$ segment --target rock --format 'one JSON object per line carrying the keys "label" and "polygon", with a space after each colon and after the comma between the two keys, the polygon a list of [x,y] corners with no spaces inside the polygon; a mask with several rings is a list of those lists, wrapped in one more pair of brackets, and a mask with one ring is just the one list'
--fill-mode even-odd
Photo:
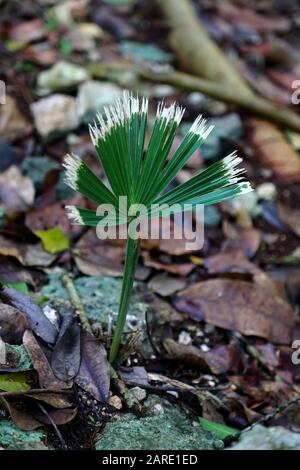
{"label": "rock", "polygon": [[216,206],[211,205],[209,206],[205,206],[204,209],[204,223],[205,227],[217,227],[221,220],[221,216]]}
{"label": "rock", "polygon": [[29,175],[37,190],[41,190],[43,182],[48,172],[52,170],[56,170],[60,169],[60,165],[55,161],[46,156],[27,156],[22,162],[21,167],[25,175]]}
{"label": "rock", "polygon": [[256,188],[256,192],[259,199],[267,200],[269,201],[273,201],[276,199],[277,193],[276,187],[273,183],[269,182],[268,182],[260,184]]}
{"label": "rock", "polygon": [[131,414],[119,415],[118,419],[108,423],[104,431],[100,436],[95,445],[96,450],[190,450],[219,449],[223,447],[223,442],[217,439],[209,432],[201,428],[200,426],[194,427],[184,409],[158,397],[150,396],[145,403],[145,415],[141,417]]}
{"label": "rock", "polygon": [[109,398],[108,403],[109,405],[114,407],[115,409],[120,410],[122,409],[122,402],[120,398],[116,395],[114,395]]}
{"label": "rock", "polygon": [[2,446],[8,450],[49,450],[43,443],[45,436],[42,431],[37,430],[31,431],[24,431],[18,428],[12,421],[8,420],[2,419],[0,429],[0,446]]}
{"label": "rock", "polygon": [[139,387],[134,387],[128,391],[137,401],[142,401],[146,398],[147,394],[145,390]]}
{"label": "rock", "polygon": [[171,62],[174,58],[174,54],[165,52],[160,48],[154,44],[142,43],[134,41],[124,40],[119,43],[119,47],[122,55],[130,58],[137,62],[165,63]]}
{"label": "rock", "polygon": [[84,17],[86,14],[88,0],[66,0],[61,2],[57,5],[51,8],[48,12],[48,18],[54,18],[62,24],[67,25],[71,25],[74,19],[80,17]]}
{"label": "rock", "polygon": [[23,175],[18,167],[13,165],[4,172],[0,174],[0,201],[4,206],[7,212],[19,211],[23,211],[27,209],[33,203],[35,195],[35,189],[32,180],[28,177]]}
{"label": "rock", "polygon": [[89,79],[90,78],[89,74],[85,68],[73,63],[65,61],[60,61],[47,70],[40,72],[37,79],[37,83],[38,87],[44,90],[51,91],[59,91],[68,89],[76,87],[81,83]]}
{"label": "rock", "polygon": [[78,92],[76,104],[77,114],[78,118],[83,122],[88,122],[92,120],[95,116],[96,112],[101,110],[105,106],[109,105],[114,102],[116,98],[121,97],[123,92],[117,85],[112,84],[108,82],[100,82],[91,80],[80,85]]}
{"label": "rock", "polygon": [[54,94],[33,103],[32,102],[31,109],[34,115],[35,125],[38,132],[42,137],[46,138],[54,136],[56,134],[61,134],[77,128],[79,124],[76,112],[76,102],[74,97],[61,94]]}
{"label": "rock", "polygon": [[25,118],[19,109],[16,100],[11,96],[7,95],[5,105],[0,105],[0,136],[12,141],[26,136],[31,133],[33,128],[31,123]]}
{"label": "rock", "polygon": [[243,126],[240,118],[238,114],[232,113],[223,117],[217,118],[210,120],[210,124],[214,124],[215,126],[213,130],[205,141],[201,147],[201,155],[206,159],[214,159],[220,157],[227,149],[225,145],[226,141],[236,140],[240,139],[243,135]]}
{"label": "rock", "polygon": [[281,426],[275,427],[265,427],[261,425],[257,425],[251,430],[242,434],[239,442],[228,449],[231,450],[300,450],[300,433],[291,432]]}
{"label": "rock", "polygon": [[220,101],[210,98],[203,94],[199,92],[193,92],[188,95],[186,99],[187,107],[192,110],[196,112],[201,112],[206,115],[213,116],[217,116],[225,113],[227,109],[227,105]]}
{"label": "rock", "polygon": [[170,276],[166,273],[160,273],[152,278],[148,285],[150,289],[162,296],[168,296],[176,292],[185,288],[186,286],[186,282],[184,279]]}
{"label": "rock", "polygon": [[72,45],[73,49],[77,51],[81,51],[85,52],[85,51],[89,53],[96,48],[96,44],[95,40],[104,37],[104,33],[102,29],[97,25],[93,23],[82,23],[72,27],[65,37]]}

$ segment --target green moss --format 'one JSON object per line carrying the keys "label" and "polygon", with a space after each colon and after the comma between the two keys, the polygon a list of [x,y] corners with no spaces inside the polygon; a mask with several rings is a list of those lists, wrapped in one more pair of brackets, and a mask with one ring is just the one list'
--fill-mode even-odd
{"label": "green moss", "polygon": [[145,412],[144,416],[138,417],[130,413],[122,416],[116,420],[108,423],[104,431],[96,443],[96,450],[206,450],[220,448],[224,447],[222,441],[218,440],[209,432],[203,429],[199,426],[193,426],[186,412],[180,407],[154,396],[147,400]]}
{"label": "green moss", "polygon": [[37,430],[31,431],[24,431],[16,427],[14,423],[10,420],[2,419],[0,422],[0,447],[6,448],[10,450],[47,450],[46,446],[43,444],[44,436],[43,432]]}

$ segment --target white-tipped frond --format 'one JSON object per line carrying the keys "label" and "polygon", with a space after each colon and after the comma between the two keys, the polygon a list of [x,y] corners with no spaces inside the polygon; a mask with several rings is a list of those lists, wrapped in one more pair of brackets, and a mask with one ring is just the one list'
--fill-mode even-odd
{"label": "white-tipped frond", "polygon": [[122,99],[118,98],[113,105],[104,107],[104,112],[96,114],[97,122],[89,126],[91,138],[95,146],[100,139],[104,139],[110,132],[113,128],[123,124],[127,121],[131,119],[133,115],[138,114],[140,115],[148,113],[148,99],[144,98],[140,101],[138,97],[134,97],[133,94],[128,91],[124,91]]}
{"label": "white-tipped frond", "polygon": [[206,139],[215,126],[213,125],[207,125],[207,120],[203,118],[202,119],[202,115],[199,115],[194,122],[189,130],[189,134],[195,134],[202,138],[202,139]]}
{"label": "white-tipped frond", "polygon": [[250,183],[246,181],[238,184],[239,188],[239,193],[240,195],[253,191],[253,188],[252,188]]}
{"label": "white-tipped frond", "polygon": [[68,218],[74,223],[82,225],[84,225],[84,222],[78,210],[75,206],[69,205],[65,206],[65,210],[66,208]]}
{"label": "white-tipped frond", "polygon": [[168,107],[164,105],[163,101],[161,101],[158,105],[156,115],[157,119],[166,119],[167,123],[175,122],[178,126],[180,123],[184,113],[185,109],[182,107],[176,105],[176,101],[169,106]]}
{"label": "white-tipped frond", "polygon": [[224,168],[229,177],[233,178],[246,172],[244,168],[238,168],[238,165],[242,162],[242,158],[238,156],[236,150],[229,155],[223,159],[223,162]]}
{"label": "white-tipped frond", "polygon": [[64,159],[63,165],[62,166],[66,169],[65,176],[65,183],[72,188],[72,189],[77,190],[77,181],[78,171],[80,167],[82,162],[80,158],[77,156],[73,154],[72,155],[68,154],[67,154]]}

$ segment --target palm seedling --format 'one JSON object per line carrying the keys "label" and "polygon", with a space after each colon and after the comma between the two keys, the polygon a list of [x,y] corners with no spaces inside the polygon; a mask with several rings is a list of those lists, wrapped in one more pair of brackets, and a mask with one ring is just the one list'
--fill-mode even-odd
{"label": "palm seedling", "polygon": [[[99,179],[80,158],[74,155],[67,155],[64,164],[66,171],[66,183],[72,188],[100,205],[111,204],[115,209],[118,219],[113,221],[93,210],[71,206],[67,206],[69,217],[76,223],[94,227],[105,225],[121,224],[125,217],[119,206],[119,198],[126,196],[128,200],[128,207],[132,204],[142,204],[148,208],[153,204],[178,204],[184,209],[187,204],[191,206],[215,204],[238,195],[251,191],[251,186],[243,177],[244,170],[237,167],[242,160],[234,153],[215,163],[186,182],[166,192],[166,189],[191,156],[201,145],[212,129],[201,116],[197,118],[171,157],[168,158],[175,136],[185,110],[173,103],[169,108],[159,103],[147,150],[144,148],[147,125],[148,102],[145,98],[141,100],[125,91],[123,98],[116,100],[115,104],[105,109],[103,114],[97,114],[97,122],[90,126],[90,134],[109,184],[110,188]],[[116,359],[126,319],[140,245],[140,240],[128,237],[122,288],[118,316],[110,353],[110,362]]]}

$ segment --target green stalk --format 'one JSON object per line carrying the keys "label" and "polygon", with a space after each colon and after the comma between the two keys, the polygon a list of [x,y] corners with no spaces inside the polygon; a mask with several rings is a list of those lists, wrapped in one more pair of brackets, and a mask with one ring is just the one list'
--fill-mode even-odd
{"label": "green stalk", "polygon": [[128,236],[127,246],[124,270],[122,288],[119,308],[116,326],[112,343],[109,358],[110,363],[114,362],[117,356],[125,323],[129,305],[130,298],[134,281],[135,271],[140,249],[140,240],[134,240]]}

